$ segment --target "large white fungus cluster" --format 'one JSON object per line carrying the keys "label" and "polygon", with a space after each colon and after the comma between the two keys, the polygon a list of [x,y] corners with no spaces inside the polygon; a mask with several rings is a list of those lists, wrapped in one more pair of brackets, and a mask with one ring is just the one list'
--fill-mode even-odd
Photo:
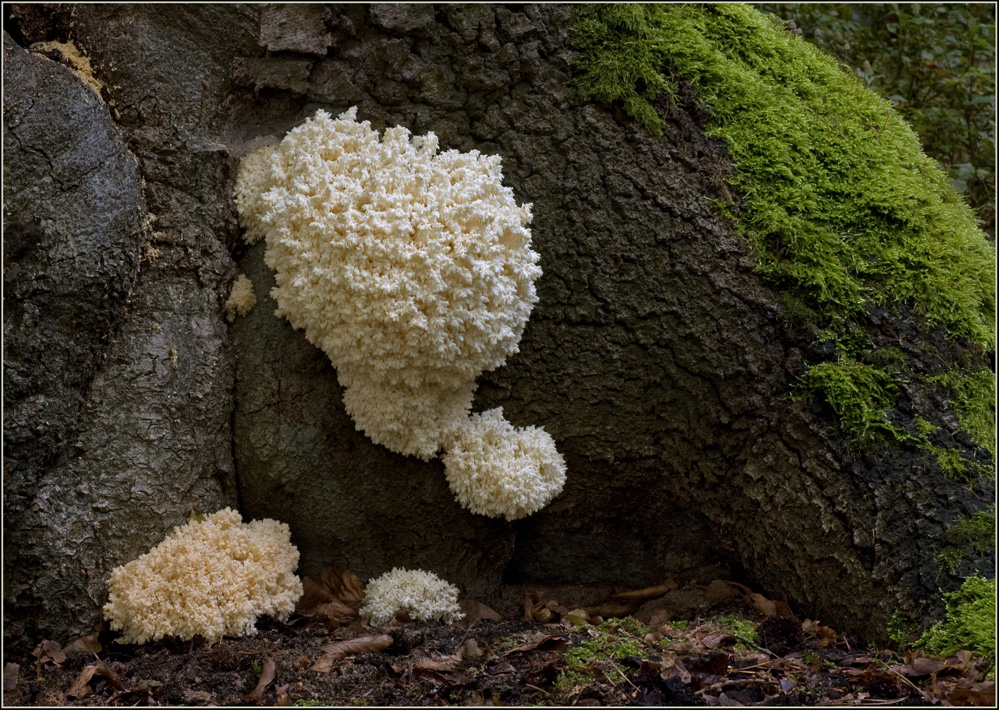
{"label": "large white fungus cluster", "polygon": [[388,623],[402,612],[412,620],[450,623],[462,619],[464,615],[458,604],[458,589],[434,574],[426,571],[396,568],[367,583],[359,614],[377,625]]}
{"label": "large white fungus cluster", "polygon": [[294,574],[300,554],[291,541],[288,525],[269,519],[242,524],[240,514],[227,508],[206,517],[203,522],[193,521],[175,528],[164,541],[137,559],[113,570],[109,582],[109,600],[102,610],[112,629],[122,632],[119,642],[141,644],[170,635],[188,641],[198,634],[213,643],[226,635],[247,635],[255,633],[255,623],[258,616],[269,615],[281,620],[289,616],[303,590],[301,580]]}
{"label": "large white fungus cluster", "polygon": [[[251,151],[241,161],[234,198],[249,242],[266,238],[266,263],[275,270],[277,311],[331,358],[344,391],[344,405],[360,431],[395,452],[430,459],[457,438],[468,439],[468,421],[477,375],[500,366],[514,352],[537,297],[533,283],[540,276],[539,255],[531,249],[530,205],[517,206],[511,189],[503,186],[500,157],[451,150],[439,154],[436,135],[414,137],[403,127],[388,128],[381,139],[367,121],[358,124],[354,107],[334,120],[324,110],[294,129],[277,145]],[[533,506],[518,504],[515,514],[501,504],[469,506],[476,511],[515,518],[538,510],[561,490],[566,469],[549,435],[538,427],[528,438],[548,441],[543,458],[532,467],[523,460],[518,470],[537,472],[544,465],[545,492],[529,496]],[[475,475],[454,473],[449,480],[468,479],[467,485],[482,490],[468,500],[479,500],[501,487],[490,480],[493,465]]]}

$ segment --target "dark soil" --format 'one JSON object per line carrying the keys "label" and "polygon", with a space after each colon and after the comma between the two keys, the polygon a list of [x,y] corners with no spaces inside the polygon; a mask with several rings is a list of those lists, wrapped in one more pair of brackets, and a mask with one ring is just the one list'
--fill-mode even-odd
{"label": "dark soil", "polygon": [[[549,622],[483,619],[446,626],[405,621],[374,629],[358,619],[338,629],[335,622],[293,616],[287,624],[262,619],[256,636],[224,639],[214,644],[167,639],[142,646],[117,645],[104,630],[101,650],[63,656],[57,651],[36,649],[36,655],[5,660],[4,705],[167,706],[244,705],[645,705],[857,705],[994,704],[994,682],[980,682],[984,662],[963,654],[943,661],[910,654],[904,659],[890,652],[865,652],[822,624],[775,616],[767,619],[751,607],[730,602],[724,615],[684,622],[653,619],[650,626],[629,617],[572,624],[580,619],[556,613]],[[313,668],[332,643],[389,634],[392,643],[379,652],[356,652],[333,662],[326,673]]]}

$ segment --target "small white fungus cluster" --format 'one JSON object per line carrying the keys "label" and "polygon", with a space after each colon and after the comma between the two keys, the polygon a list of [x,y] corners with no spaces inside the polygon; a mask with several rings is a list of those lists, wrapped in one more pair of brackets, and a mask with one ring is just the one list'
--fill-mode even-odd
{"label": "small white fungus cluster", "polygon": [[[381,139],[367,121],[358,124],[354,107],[334,120],[323,110],[290,132],[280,144],[249,152],[241,162],[234,196],[248,241],[267,240],[266,263],[275,270],[277,310],[331,358],[344,391],[344,405],[360,431],[392,451],[429,459],[466,429],[477,375],[499,366],[514,353],[537,297],[534,282],[540,276],[539,255],[530,248],[530,205],[517,206],[511,189],[503,186],[500,157],[451,150],[440,154],[434,133],[415,138],[403,127],[388,128]],[[536,511],[560,491],[566,467],[548,465],[551,481],[559,481],[532,498],[537,507],[521,507],[516,517]],[[479,500],[495,488],[484,471],[469,484],[482,487]],[[512,513],[497,506],[476,506],[481,512]],[[530,438],[548,437],[551,452],[556,451],[550,437],[539,427]]]}
{"label": "small white fungus cluster", "polygon": [[227,321],[231,322],[238,316],[245,316],[256,305],[257,301],[252,282],[245,274],[240,274],[233,284],[229,297],[225,305]]}
{"label": "small white fungus cluster", "polygon": [[395,618],[400,612],[404,613],[412,620],[450,623],[462,619],[464,615],[458,604],[458,589],[429,571],[396,568],[367,583],[360,611],[361,615],[377,625],[384,624]]}
{"label": "small white fungus cluster", "polygon": [[565,464],[552,439],[544,430],[531,426],[521,429],[516,428],[503,418],[502,407],[468,417],[455,431],[443,458],[447,479],[458,501],[474,513],[513,520],[526,516],[542,507],[562,490],[565,476]]}
{"label": "small white fungus cluster", "polygon": [[189,640],[199,634],[212,643],[227,635],[247,635],[255,633],[255,623],[258,616],[269,615],[281,620],[289,616],[303,590],[301,580],[294,574],[300,554],[291,541],[288,525],[269,519],[242,524],[240,514],[227,508],[206,517],[203,522],[192,522],[175,528],[164,541],[137,559],[113,570],[109,582],[109,602],[102,608],[112,630],[122,631],[120,642],[141,644],[168,636]]}

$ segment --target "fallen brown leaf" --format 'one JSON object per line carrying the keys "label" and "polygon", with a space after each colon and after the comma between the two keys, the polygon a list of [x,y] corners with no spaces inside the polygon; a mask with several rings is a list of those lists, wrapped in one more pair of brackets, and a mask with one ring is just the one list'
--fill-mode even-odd
{"label": "fallen brown leaf", "polygon": [[739,701],[725,692],[723,691],[717,698],[717,705],[724,706],[743,706],[746,704]]}
{"label": "fallen brown leaf", "polygon": [[677,589],[679,584],[672,580],[668,580],[662,584],[648,587],[642,589],[625,591],[611,595],[614,598],[628,600],[645,600],[657,598]]}
{"label": "fallen brown leaf", "polygon": [[53,688],[43,691],[36,700],[36,705],[41,706],[63,706],[67,704],[67,696],[63,692]]}
{"label": "fallen brown leaf", "polygon": [[709,686],[723,679],[728,671],[730,656],[722,652],[714,651],[709,654],[687,659],[685,663],[686,668],[692,676],[694,684],[697,688]]}
{"label": "fallen brown leaf", "polygon": [[292,702],[289,696],[288,691],[290,684],[284,684],[275,688],[275,690],[277,697],[275,704],[277,706],[291,706]]}
{"label": "fallen brown leaf", "polygon": [[38,678],[41,674],[41,667],[46,663],[51,662],[58,667],[66,660],[66,656],[57,642],[50,640],[43,640],[39,644],[31,653],[36,657],[35,665]]}
{"label": "fallen brown leaf", "polygon": [[836,631],[829,627],[821,625],[820,621],[807,619],[802,624],[802,630],[806,632],[811,631],[814,635],[816,644],[821,647],[827,647],[832,645],[836,642],[837,635]]}
{"label": "fallen brown leaf", "polygon": [[667,680],[671,678],[679,678],[682,683],[689,684],[692,680],[692,675],[680,658],[676,657],[666,657],[661,663],[661,669],[660,676],[663,680]]}
{"label": "fallen brown leaf", "polygon": [[552,617],[552,612],[544,606],[539,609],[535,610],[531,618],[532,620],[537,621],[543,623],[548,622]]}
{"label": "fallen brown leaf", "polygon": [[552,620],[564,619],[571,611],[569,608],[555,600],[550,600],[544,605],[548,610],[552,612],[554,619]]}
{"label": "fallen brown leaf", "polygon": [[545,623],[554,623],[565,617],[571,610],[556,600],[546,600],[539,592],[524,595],[523,606],[525,619]]}
{"label": "fallen brown leaf", "polygon": [[20,666],[17,663],[9,662],[4,665],[3,686],[4,693],[12,691],[16,688],[19,671]]}
{"label": "fallen brown leaf", "polygon": [[85,697],[91,693],[92,689],[88,684],[95,672],[99,666],[95,665],[87,665],[81,672],[67,692],[68,696],[78,699]]}
{"label": "fallen brown leaf", "polygon": [[114,672],[103,664],[87,665],[81,672],[65,695],[76,698],[81,699],[93,692],[89,682],[95,674],[107,678],[109,682],[117,691],[122,692],[126,690],[123,684]]}
{"label": "fallen brown leaf", "polygon": [[525,619],[529,621],[534,621],[547,622],[551,616],[551,612],[545,606],[546,600],[544,600],[540,593],[536,593],[525,594],[523,601],[523,610]]}
{"label": "fallen brown leaf", "polygon": [[479,658],[484,655],[484,653],[474,638],[468,638],[460,648],[458,653],[461,658],[469,660],[474,660]]}
{"label": "fallen brown leaf", "polygon": [[944,695],[944,699],[953,705],[966,706],[990,706],[995,707],[995,681],[976,682],[966,679],[960,679],[954,689]]}
{"label": "fallen brown leaf", "polygon": [[908,677],[916,677],[927,676],[947,668],[946,664],[938,660],[924,657],[916,657],[911,659],[910,663],[905,665],[897,666],[894,670]]}
{"label": "fallen brown leaf", "polygon": [[446,671],[454,670],[460,660],[456,657],[450,656],[439,659],[423,658],[418,658],[413,665],[413,670]]}
{"label": "fallen brown leaf", "polygon": [[461,673],[456,671],[460,660],[457,656],[449,656],[438,659],[420,658],[415,661],[411,668],[413,675],[429,680],[435,684],[454,684]]}
{"label": "fallen brown leaf", "polygon": [[560,635],[549,635],[542,632],[528,637],[525,642],[503,653],[503,657],[515,653],[526,652],[535,650],[544,651],[565,652],[568,648],[568,644]]}
{"label": "fallen brown leaf", "polygon": [[256,702],[260,701],[266,689],[274,680],[276,676],[276,664],[272,656],[267,656],[263,662],[261,673],[257,686],[248,694],[247,699]]}
{"label": "fallen brown leaf", "polygon": [[345,603],[334,599],[316,606],[314,613],[315,616],[323,617],[343,623],[349,621],[358,616],[357,610]]}
{"label": "fallen brown leaf", "polygon": [[459,607],[464,614],[462,623],[466,624],[471,624],[478,620],[485,619],[498,622],[502,621],[502,617],[490,607],[474,599],[464,599],[459,602]]}
{"label": "fallen brown leaf", "polygon": [[664,638],[664,634],[657,630],[654,630],[649,632],[645,635],[644,640],[647,643],[657,643]]}
{"label": "fallen brown leaf", "polygon": [[963,668],[970,666],[974,659],[973,653],[969,650],[959,650],[951,657],[945,660],[948,665],[956,665]]}
{"label": "fallen brown leaf", "polygon": [[192,690],[188,689],[183,691],[182,698],[185,703],[192,704],[202,704],[206,705],[215,704],[215,701],[210,692],[199,690]]}
{"label": "fallen brown leaf", "polygon": [[323,654],[310,669],[319,672],[329,672],[335,662],[349,655],[378,652],[392,645],[394,639],[389,634],[377,635],[360,637],[325,646],[322,648]]}
{"label": "fallen brown leaf", "polygon": [[722,632],[705,635],[701,640],[701,642],[707,649],[714,649],[720,646],[731,644],[736,642],[737,638],[729,633]]}
{"label": "fallen brown leaf", "polygon": [[777,615],[777,610],[775,604],[761,594],[757,593],[752,593],[748,595],[747,600],[754,608],[768,618]]}
{"label": "fallen brown leaf", "polygon": [[518,671],[513,664],[506,660],[500,660],[492,661],[488,667],[488,673],[493,676],[499,676],[507,674],[514,674]]}
{"label": "fallen brown leaf", "polygon": [[649,626],[656,628],[667,625],[671,619],[671,612],[667,609],[657,609],[652,615],[649,622]]}
{"label": "fallen brown leaf", "polygon": [[98,640],[99,631],[80,638],[74,641],[65,647],[63,651],[67,657],[82,654],[94,654],[98,653],[102,650],[102,646]]}
{"label": "fallen brown leaf", "polygon": [[324,568],[318,580],[308,577],[303,578],[303,594],[296,605],[296,612],[303,616],[322,616],[344,622],[357,616],[364,593],[364,586],[360,579],[352,572],[335,566]]}

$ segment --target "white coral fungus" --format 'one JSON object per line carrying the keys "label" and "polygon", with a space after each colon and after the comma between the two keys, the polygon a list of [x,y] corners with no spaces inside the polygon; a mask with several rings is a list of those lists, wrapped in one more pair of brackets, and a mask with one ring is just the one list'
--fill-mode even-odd
{"label": "white coral fungus", "polygon": [[227,635],[247,635],[255,633],[255,621],[259,616],[269,615],[281,620],[289,616],[302,592],[302,584],[295,573],[300,553],[290,541],[290,531],[286,524],[269,519],[242,524],[240,514],[227,508],[206,517],[203,522],[192,522],[175,528],[164,541],[137,559],[113,570],[109,582],[109,602],[102,608],[112,630],[122,631],[119,642],[140,644],[169,635],[188,640],[199,634],[212,643]]}
{"label": "white coral fungus", "polygon": [[460,620],[464,615],[458,604],[459,589],[428,571],[396,568],[367,583],[360,614],[375,624],[384,624],[392,620],[402,611],[411,619],[419,621],[437,621],[448,623]]}
{"label": "white coral fungus", "polygon": [[534,282],[540,276],[539,255],[530,248],[530,205],[517,206],[511,189],[503,186],[500,157],[450,150],[440,154],[435,134],[413,138],[405,127],[388,128],[381,140],[367,121],[358,124],[354,107],[334,120],[324,110],[294,129],[278,144],[248,153],[241,162],[234,195],[248,242],[266,237],[266,263],[275,270],[277,311],[329,355],[344,391],[344,404],[359,430],[391,450],[429,460],[469,416],[476,376],[499,366],[515,352],[536,298]]}
{"label": "white coral fungus", "polygon": [[543,429],[531,426],[521,429],[516,428],[503,418],[502,407],[474,414],[455,430],[452,440],[442,458],[446,468],[447,479],[459,502],[474,513],[514,520],[529,514],[543,507],[562,490],[565,479],[566,466],[551,437]]}
{"label": "white coral fungus", "polygon": [[229,322],[232,322],[236,316],[245,316],[256,305],[257,301],[252,282],[245,274],[240,274],[233,284],[229,297],[225,305],[226,311],[226,317]]}

